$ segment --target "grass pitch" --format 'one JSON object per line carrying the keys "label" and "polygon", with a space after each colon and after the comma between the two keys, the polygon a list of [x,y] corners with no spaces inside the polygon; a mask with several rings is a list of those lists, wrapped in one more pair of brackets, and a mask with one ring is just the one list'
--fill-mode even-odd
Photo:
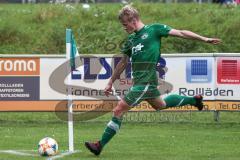
{"label": "grass pitch", "polygon": [[52,159],[62,159],[73,160],[77,159],[88,160],[102,159],[107,160],[194,160],[237,160],[240,156],[239,147],[240,149],[240,120],[239,118],[240,112],[231,113],[221,112],[220,122],[213,122],[212,113],[201,112],[203,113],[196,112],[192,113],[190,120],[184,122],[180,121],[168,122],[168,121],[157,123],[138,123],[124,122],[120,131],[104,149],[101,155],[97,158],[84,148],[84,141],[96,140],[101,136],[107,122],[108,116],[97,121],[85,122],[75,122],[74,127],[74,136],[75,150],[80,151],[71,155],[61,156],[68,148],[68,134],[67,123],[58,119],[54,113],[11,113],[5,112],[0,114],[0,159],[8,160],[12,159],[19,160],[46,159],[48,158],[38,156],[37,151],[37,145],[40,139],[44,137],[49,136],[57,140],[59,145],[60,157],[52,157]]}

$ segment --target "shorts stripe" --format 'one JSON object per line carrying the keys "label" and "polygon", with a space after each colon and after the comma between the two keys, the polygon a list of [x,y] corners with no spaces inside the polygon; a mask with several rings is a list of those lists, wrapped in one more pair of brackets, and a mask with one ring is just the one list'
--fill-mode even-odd
{"label": "shorts stripe", "polygon": [[137,105],[137,103],[144,95],[148,89],[150,84],[147,84],[143,91],[143,92],[132,105],[133,107],[136,103]]}

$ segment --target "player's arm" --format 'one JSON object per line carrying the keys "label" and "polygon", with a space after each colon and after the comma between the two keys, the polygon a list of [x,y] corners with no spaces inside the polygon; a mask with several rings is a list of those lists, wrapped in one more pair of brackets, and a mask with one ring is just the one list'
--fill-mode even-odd
{"label": "player's arm", "polygon": [[172,36],[174,36],[182,38],[191,39],[202,41],[208,43],[214,44],[218,44],[221,43],[221,40],[217,38],[210,38],[199,35],[193,32],[186,30],[182,30],[172,29],[169,31],[169,35]]}
{"label": "player's arm", "polygon": [[112,93],[112,85],[115,81],[121,74],[125,69],[128,63],[128,61],[129,57],[127,55],[123,54],[123,56],[120,61],[117,65],[107,85],[104,91],[107,96],[108,96],[111,91]]}

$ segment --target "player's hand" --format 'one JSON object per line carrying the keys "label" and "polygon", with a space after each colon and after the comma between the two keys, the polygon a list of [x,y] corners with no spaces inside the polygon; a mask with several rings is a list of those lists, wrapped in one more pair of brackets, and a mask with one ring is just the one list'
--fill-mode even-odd
{"label": "player's hand", "polygon": [[221,39],[215,38],[207,38],[206,41],[208,43],[214,44],[214,45],[218,44],[222,42]]}
{"label": "player's hand", "polygon": [[109,94],[113,92],[112,88],[112,84],[110,83],[108,83],[104,90],[105,95],[108,96],[109,96]]}

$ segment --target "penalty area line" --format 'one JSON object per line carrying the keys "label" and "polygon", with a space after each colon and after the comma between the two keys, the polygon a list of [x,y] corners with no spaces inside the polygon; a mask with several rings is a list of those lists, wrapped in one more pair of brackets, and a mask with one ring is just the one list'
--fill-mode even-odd
{"label": "penalty area line", "polygon": [[82,151],[79,150],[75,150],[77,151],[69,152],[62,153],[60,154],[46,159],[49,160],[53,160],[62,158],[66,156],[80,152]]}

